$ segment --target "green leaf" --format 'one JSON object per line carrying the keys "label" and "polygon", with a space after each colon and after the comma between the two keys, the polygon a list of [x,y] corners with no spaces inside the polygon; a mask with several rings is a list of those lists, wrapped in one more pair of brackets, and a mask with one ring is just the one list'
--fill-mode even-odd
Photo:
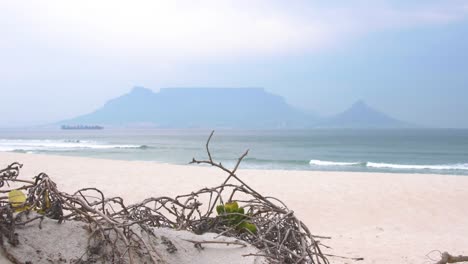
{"label": "green leaf", "polygon": [[218,205],[216,208],[216,210],[219,216],[220,215],[224,214],[226,213],[225,206],[221,205]]}
{"label": "green leaf", "polygon": [[225,204],[225,211],[228,213],[232,213],[237,212],[237,211],[239,207],[237,202],[235,200],[234,202],[230,202]]}
{"label": "green leaf", "polygon": [[244,222],[239,226],[242,228],[249,231],[254,234],[257,232],[257,228],[255,224],[245,221],[246,222]]}
{"label": "green leaf", "polygon": [[29,207],[24,205],[26,201],[26,197],[24,193],[19,190],[13,190],[8,193],[9,204],[10,203],[15,212],[21,212],[29,209]]}

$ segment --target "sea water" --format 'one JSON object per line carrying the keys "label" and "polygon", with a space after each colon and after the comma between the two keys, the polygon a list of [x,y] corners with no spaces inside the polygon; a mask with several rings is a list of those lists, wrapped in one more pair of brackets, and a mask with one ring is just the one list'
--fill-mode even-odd
{"label": "sea water", "polygon": [[[411,173],[430,173],[468,175],[468,130],[440,129],[374,130],[315,129],[317,130],[220,130],[216,131],[210,144],[211,151],[214,159],[228,166],[234,165],[238,157],[249,148],[249,153],[241,165],[241,168],[299,170],[318,170]],[[124,160],[138,160],[178,164],[186,164],[194,158],[206,159],[205,143],[211,131],[196,129],[177,130],[161,129],[114,129],[92,130],[28,129],[0,129],[0,151],[78,156]]]}

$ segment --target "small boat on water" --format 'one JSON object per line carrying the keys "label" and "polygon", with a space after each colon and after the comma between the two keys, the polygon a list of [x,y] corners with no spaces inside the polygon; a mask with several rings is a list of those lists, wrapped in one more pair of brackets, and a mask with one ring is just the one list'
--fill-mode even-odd
{"label": "small boat on water", "polygon": [[104,127],[97,125],[63,125],[62,124],[61,129],[68,130],[100,130],[104,128]]}

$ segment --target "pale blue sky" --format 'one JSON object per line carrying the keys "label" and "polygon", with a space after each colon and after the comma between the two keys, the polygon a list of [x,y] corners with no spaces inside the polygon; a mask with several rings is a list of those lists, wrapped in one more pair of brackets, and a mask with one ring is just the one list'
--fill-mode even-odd
{"label": "pale blue sky", "polygon": [[402,120],[434,127],[468,127],[468,0],[423,1],[195,1],[144,1],[58,1],[0,1],[0,127],[39,124],[68,118],[92,111],[109,99],[127,92],[137,84],[156,90],[161,87],[200,86],[215,87],[262,87],[271,92],[284,96],[290,104],[325,115],[339,112],[358,99],[363,99],[373,106]]}

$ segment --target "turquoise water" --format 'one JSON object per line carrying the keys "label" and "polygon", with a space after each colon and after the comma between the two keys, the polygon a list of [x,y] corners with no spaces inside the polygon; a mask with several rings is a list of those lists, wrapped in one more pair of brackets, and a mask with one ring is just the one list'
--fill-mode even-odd
{"label": "turquoise water", "polygon": [[[434,130],[285,130],[263,131],[241,130],[222,130],[216,131],[211,143],[214,158],[226,165],[233,165],[235,161],[246,149],[250,149],[249,154],[240,167],[246,168],[300,170],[369,171],[456,174],[468,175],[468,130]],[[204,146],[210,130],[105,129],[96,130],[0,130],[0,151],[52,154],[128,160],[140,160],[180,164],[186,164],[193,158],[206,158]]]}

